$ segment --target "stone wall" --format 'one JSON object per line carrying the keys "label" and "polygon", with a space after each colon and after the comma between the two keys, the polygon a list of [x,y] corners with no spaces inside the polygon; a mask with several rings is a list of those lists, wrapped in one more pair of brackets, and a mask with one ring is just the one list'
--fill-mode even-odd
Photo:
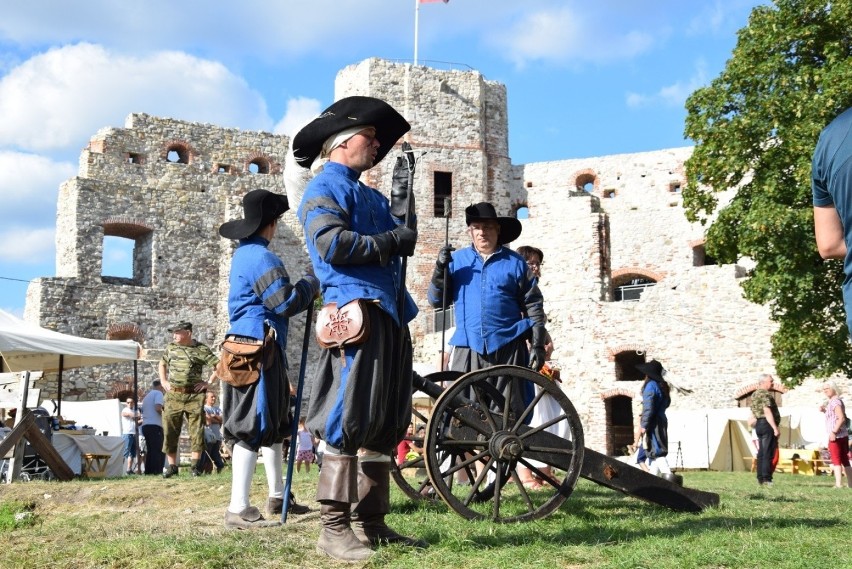
{"label": "stone wall", "polygon": [[[545,250],[542,286],[564,389],[581,415],[588,447],[616,453],[631,436],[640,379],[633,365],[652,357],[662,361],[678,384],[694,393],[674,396],[673,409],[730,408],[752,389],[759,373],[773,370],[769,341],[774,328],[767,308],[743,300],[740,287],[747,265],[712,265],[703,252],[703,227],[685,220],[679,189],[685,184],[684,167],[690,148],[516,165],[509,160],[506,88],[474,71],[440,70],[369,59],[341,70],[335,81],[335,98],[358,94],[384,98],[404,113],[414,127],[406,138],[421,155],[415,177],[419,238],[416,254],[408,262],[407,283],[422,312],[412,324],[417,367],[423,371],[435,366],[442,339],[425,296],[436,254],[447,238],[457,247],[467,246],[464,207],[481,200],[492,201],[503,216],[526,206],[523,233],[513,247],[530,244]],[[79,175],[61,185],[57,223],[57,276],[36,280],[29,289],[25,318],[60,331],[93,338],[132,337],[143,343],[148,354],[140,366],[143,387],[156,377],[156,363],[167,340],[167,323],[181,318],[195,322],[196,338],[213,346],[226,329],[227,272],[234,244],[217,236],[218,225],[241,214],[240,199],[249,189],[264,188],[283,193],[282,167],[287,137],[133,114],[124,128],[98,131],[81,155]],[[129,372],[126,367],[104,366],[66,374],[66,397],[98,399]],[[273,246],[296,279],[308,264],[302,232],[294,215],[286,215]],[[133,278],[119,278],[101,275],[104,235],[127,237],[135,242]],[[363,177],[365,182],[387,192],[397,150]],[[289,344],[292,377],[296,377],[305,319],[293,318]],[[817,404],[820,396],[811,383],[786,393],[783,401],[796,405]],[[638,278],[650,284],[636,302],[617,301],[618,287]],[[440,191],[450,180],[451,216],[444,216]],[[309,378],[319,351],[312,342],[307,373]]]}

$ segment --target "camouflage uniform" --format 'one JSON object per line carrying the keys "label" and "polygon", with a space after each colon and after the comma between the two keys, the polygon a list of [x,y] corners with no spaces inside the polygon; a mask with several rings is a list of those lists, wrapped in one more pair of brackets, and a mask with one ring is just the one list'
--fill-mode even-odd
{"label": "camouflage uniform", "polygon": [[213,367],[219,362],[218,358],[208,346],[193,340],[192,345],[184,346],[173,342],[168,344],[161,360],[168,368],[168,380],[172,389],[165,393],[162,419],[164,432],[163,452],[168,454],[177,452],[179,437],[185,415],[193,453],[205,450],[203,435],[204,418],[203,409],[205,392],[194,393],[194,386],[202,381],[202,370],[205,365]]}
{"label": "camouflage uniform", "polygon": [[778,446],[778,440],[771,426],[765,417],[764,408],[769,407],[775,421],[776,426],[780,426],[781,417],[774,399],[767,389],[757,389],[752,395],[751,410],[757,421],[755,425],[755,433],[758,438],[757,469],[757,479],[759,484],[771,484],[775,465],[774,460]]}

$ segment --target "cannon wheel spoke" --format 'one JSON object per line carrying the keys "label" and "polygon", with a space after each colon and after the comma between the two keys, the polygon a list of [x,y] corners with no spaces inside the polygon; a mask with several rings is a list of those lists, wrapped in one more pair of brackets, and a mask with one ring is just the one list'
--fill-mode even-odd
{"label": "cannon wheel spoke", "polygon": [[[547,378],[531,370],[515,366],[496,366],[463,375],[438,397],[428,423],[424,450],[426,469],[434,491],[448,506],[467,519],[487,519],[502,523],[539,519],[556,510],[573,491],[582,466],[584,446],[582,427],[574,406],[561,389]],[[538,481],[531,488],[524,484],[517,467],[526,467]],[[541,410],[546,404],[551,411],[546,415]]]}

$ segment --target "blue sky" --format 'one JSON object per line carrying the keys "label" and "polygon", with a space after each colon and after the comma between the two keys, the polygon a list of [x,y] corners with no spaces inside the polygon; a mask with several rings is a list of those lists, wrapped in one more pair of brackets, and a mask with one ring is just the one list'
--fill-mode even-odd
{"label": "blue sky", "polygon": [[[0,20],[0,201],[4,215],[0,230],[0,308],[22,315],[28,280],[55,275],[55,222],[58,185],[76,175],[79,152],[101,127],[122,127],[126,116],[135,112],[239,128],[289,134],[332,102],[335,75],[344,66],[374,57],[406,62],[413,61],[415,0],[333,0],[293,1],[147,0],[143,2],[33,0],[5,3]],[[523,163],[655,150],[691,144],[683,138],[684,102],[690,92],[710,82],[723,68],[753,7],[767,2],[743,0],[452,0],[419,4],[418,64],[446,68],[471,68],[508,87],[511,161]]]}

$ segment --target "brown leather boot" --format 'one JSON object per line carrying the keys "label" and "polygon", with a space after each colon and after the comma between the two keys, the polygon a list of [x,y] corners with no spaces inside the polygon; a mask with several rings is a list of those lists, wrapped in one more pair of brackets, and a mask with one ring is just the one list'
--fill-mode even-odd
{"label": "brown leather boot", "polygon": [[385,524],[385,516],[389,511],[389,505],[390,462],[358,462],[358,492],[359,500],[354,509],[352,517],[354,533],[361,542],[366,545],[378,545],[392,543],[399,543],[413,547],[426,548],[430,545],[425,541],[400,535]]}
{"label": "brown leather boot", "polygon": [[339,560],[353,562],[366,560],[372,556],[374,552],[359,541],[351,527],[351,504],[356,501],[358,496],[357,487],[358,472],[357,467],[357,456],[331,455],[325,453],[317,488],[317,500],[321,505],[320,511],[322,527],[316,548],[317,552]]}

